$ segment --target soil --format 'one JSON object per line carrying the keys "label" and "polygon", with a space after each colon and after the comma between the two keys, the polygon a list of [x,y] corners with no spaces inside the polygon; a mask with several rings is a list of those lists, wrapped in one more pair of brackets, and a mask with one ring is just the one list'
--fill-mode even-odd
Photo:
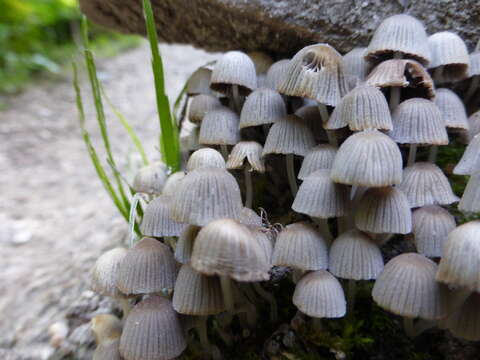
{"label": "soil", "polygon": [[[120,244],[125,238],[127,226],[114,207],[96,176],[80,135],[71,79],[66,76],[58,81],[39,81],[22,94],[6,99],[6,110],[0,112],[0,180],[1,197],[0,206],[0,312],[0,354],[2,359],[44,359],[56,357],[55,347],[67,353],[78,342],[92,341],[88,326],[89,309],[98,311],[112,306],[111,302],[100,298],[88,290],[88,272],[97,257],[106,250]],[[148,44],[143,43],[140,47],[112,58],[99,60],[98,67],[100,77],[111,100],[129,120],[142,140],[151,159],[158,159],[157,140],[159,126],[156,112]],[[188,46],[164,45],[160,47],[164,58],[167,92],[174,97],[179,93],[189,75],[197,68],[216,57]],[[140,162],[127,135],[115,117],[108,111],[108,125],[118,163],[130,179]],[[86,100],[88,127],[98,148],[102,148],[91,102]],[[88,83],[83,79],[83,92],[85,100],[90,96]]]}

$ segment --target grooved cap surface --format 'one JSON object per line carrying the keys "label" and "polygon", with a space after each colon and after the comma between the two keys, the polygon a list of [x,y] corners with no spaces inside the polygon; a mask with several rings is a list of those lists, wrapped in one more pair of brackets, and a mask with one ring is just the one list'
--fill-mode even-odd
{"label": "grooved cap surface", "polygon": [[217,107],[205,115],[200,126],[199,141],[200,144],[209,145],[234,145],[240,140],[239,123],[239,118],[237,114],[228,108],[223,106],[221,107]]}
{"label": "grooved cap surface", "polygon": [[279,234],[274,247],[272,260],[272,264],[278,266],[288,266],[305,271],[310,270],[315,270],[326,269],[328,266],[328,251],[327,244],[318,231],[312,225],[302,222],[287,225]]}
{"label": "grooved cap surface", "polygon": [[476,173],[480,172],[480,135],[476,134],[466,148],[464,153],[462,157],[458,163],[454,168],[453,173],[459,175],[472,175]]}
{"label": "grooved cap surface", "polygon": [[155,162],[140,169],[136,175],[133,182],[133,187],[136,192],[151,194],[160,194],[167,179],[167,170],[166,165],[161,162]]}
{"label": "grooved cap surface", "polygon": [[182,264],[186,264],[190,262],[193,249],[194,241],[199,232],[201,228],[197,226],[193,225],[188,225],[183,231],[180,236],[177,242],[175,250],[174,256],[177,261]]}
{"label": "grooved cap surface", "polygon": [[116,285],[116,281],[120,265],[127,252],[126,248],[115,248],[106,252],[99,257],[92,268],[91,275],[91,289],[97,293],[105,296],[116,297],[122,296],[122,294]]}
{"label": "grooved cap surface", "polygon": [[162,195],[149,202],[145,209],[140,228],[143,235],[155,237],[174,236],[179,236],[185,227],[185,224],[176,222],[170,218],[170,204],[171,198],[168,196]]}
{"label": "grooved cap surface", "polygon": [[458,209],[463,212],[480,212],[480,172],[470,177],[466,187],[459,204]]}
{"label": "grooved cap surface", "polygon": [[333,163],[331,177],[333,181],[344,184],[372,187],[377,187],[388,186],[394,184],[399,184],[402,180],[402,167],[403,163],[402,156],[397,144],[390,138],[386,135],[376,130],[367,130],[353,134],[345,140],[338,150]]}
{"label": "grooved cap surface", "polygon": [[300,169],[298,175],[299,179],[303,180],[312,173],[317,170],[324,169],[331,169],[333,164],[337,149],[331,145],[327,144],[321,144],[312,148],[306,155],[303,161]]}
{"label": "grooved cap surface", "polygon": [[218,107],[222,106],[219,100],[215,97],[211,95],[201,94],[193,97],[190,103],[189,108],[188,116],[191,122],[196,123],[200,123],[208,112],[213,110]]}
{"label": "grooved cap surface", "polygon": [[208,167],[217,168],[221,168],[225,169],[226,165],[223,156],[217,150],[210,148],[203,148],[198,150],[197,150],[191,154],[188,160],[186,167],[188,172],[192,171],[199,168],[204,168]]}
{"label": "grooved cap surface", "polygon": [[[244,166],[249,166],[253,171],[260,172],[265,172],[265,165],[262,156],[263,149],[262,145],[257,142],[253,141],[241,141],[235,145],[229,155],[228,160],[226,164],[227,169],[238,169]],[[244,164],[245,159],[247,160],[247,164]]]}
{"label": "grooved cap surface", "polygon": [[167,360],[175,358],[181,354],[187,346],[183,331],[177,315],[172,306],[170,300],[157,296],[150,296],[139,303],[133,308],[126,320],[120,342],[120,354],[127,360]]}
{"label": "grooved cap surface", "polygon": [[171,217],[176,221],[194,225],[203,226],[213,220],[225,217],[236,218],[238,217],[243,207],[239,187],[235,179],[229,172],[224,169],[216,168],[199,168],[187,174],[183,179],[176,194],[173,197],[171,203]]}
{"label": "grooved cap surface", "polygon": [[346,312],[346,301],[342,286],[336,278],[327,271],[323,270],[312,272],[303,276],[297,284],[295,290],[293,297],[293,303],[300,311],[312,317],[321,318],[336,318],[343,317]]}
{"label": "grooved cap surface", "polygon": [[456,93],[449,89],[441,88],[436,90],[435,103],[438,107],[442,114],[446,124],[447,128],[469,130],[469,125],[466,110],[463,102]]}
{"label": "grooved cap surface", "polygon": [[252,92],[246,99],[241,111],[239,125],[240,129],[253,126],[256,126],[273,123],[286,117],[287,113],[285,103],[281,95],[277,91],[267,88],[259,88]]}
{"label": "grooved cap surface", "polygon": [[443,289],[440,284],[436,282],[435,277],[437,266],[434,262],[419,254],[413,253],[406,253],[397,256],[390,260],[385,266],[384,270],[376,280],[372,293],[373,300],[381,307],[395,314],[411,318],[420,318],[428,320],[436,320],[441,318],[446,315],[446,304]]}
{"label": "grooved cap surface", "polygon": [[239,86],[240,93],[246,95],[257,87],[257,81],[255,65],[249,56],[240,51],[229,51],[222,56],[216,63],[213,68],[210,85],[211,89],[224,94],[228,92],[231,85],[235,85]]}

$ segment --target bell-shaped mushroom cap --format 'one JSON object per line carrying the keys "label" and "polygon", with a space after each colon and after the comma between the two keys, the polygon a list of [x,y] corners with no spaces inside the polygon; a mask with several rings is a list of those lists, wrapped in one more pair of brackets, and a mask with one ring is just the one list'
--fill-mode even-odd
{"label": "bell-shaped mushroom cap", "polygon": [[121,262],[127,253],[127,250],[123,248],[115,248],[106,252],[99,257],[92,268],[91,275],[91,289],[97,293],[105,296],[116,297],[122,296],[122,294],[116,286],[116,280]]}
{"label": "bell-shaped mushroom cap", "polygon": [[436,89],[435,103],[438,107],[442,114],[446,124],[447,128],[468,130],[469,126],[467,115],[464,104],[457,94],[451,90],[444,88]]}
{"label": "bell-shaped mushroom cap", "polygon": [[257,88],[257,82],[255,66],[253,62],[248,55],[240,51],[229,51],[222,56],[215,64],[212,72],[210,85],[211,89],[224,94],[227,94],[232,85],[237,85],[241,94],[246,95],[256,88]]}
{"label": "bell-shaped mushroom cap", "polygon": [[122,360],[119,350],[120,339],[119,337],[113,340],[109,340],[99,344],[94,351],[92,356],[92,360],[106,360],[104,359],[113,360]]}
{"label": "bell-shaped mushroom cap", "polygon": [[193,251],[193,247],[194,241],[199,232],[201,228],[198,226],[192,225],[188,225],[181,234],[176,244],[174,256],[177,261],[182,264],[186,264],[190,262],[192,253]]}
{"label": "bell-shaped mushroom cap", "polygon": [[470,64],[468,71],[468,77],[472,77],[478,75],[480,75],[480,51],[475,51],[469,55],[470,63]]}
{"label": "bell-shaped mushroom cap", "polygon": [[115,340],[120,338],[122,331],[122,323],[116,316],[109,314],[98,314],[93,317],[91,321],[91,329],[95,336],[97,344],[99,344],[110,341]]}
{"label": "bell-shaped mushroom cap", "polygon": [[187,345],[182,327],[178,318],[177,314],[173,309],[171,301],[160,296],[150,296],[139,303],[134,307],[126,320],[120,342],[120,353],[125,359],[138,360],[166,360],[175,358],[181,354],[185,349]]}
{"label": "bell-shaped mushroom cap", "polygon": [[206,276],[196,272],[190,265],[184,264],[180,270],[175,285],[174,293],[172,301],[174,309],[180,314],[193,315],[212,315],[217,314],[225,310],[220,282],[219,278],[214,276]]}
{"label": "bell-shaped mushroom cap", "polygon": [[374,86],[363,85],[355,88],[345,95],[334,110],[330,118],[326,124],[325,128],[333,130],[348,126],[352,131],[359,131],[367,129],[373,129],[392,130],[392,121],[388,104],[382,92]]}
{"label": "bell-shaped mushroom cap", "polygon": [[181,149],[184,151],[191,151],[199,149],[201,147],[199,143],[199,134],[200,128],[198,125],[191,122],[186,117],[182,123],[179,136],[180,140]]}
{"label": "bell-shaped mushroom cap", "polygon": [[327,271],[323,270],[312,272],[303,276],[297,284],[295,290],[293,297],[293,303],[300,311],[312,317],[321,318],[336,318],[343,317],[346,312],[346,301],[342,286],[338,280]]}
{"label": "bell-shaped mushroom cap", "polygon": [[278,235],[274,248],[272,259],[272,264],[276,266],[288,266],[305,271],[327,269],[328,265],[328,253],[327,244],[325,240],[317,230],[313,226],[303,222],[298,222],[286,226]]}
{"label": "bell-shaped mushroom cap", "polygon": [[259,51],[254,51],[247,54],[253,62],[254,63],[257,75],[263,74],[267,73],[267,72],[273,63],[273,59],[270,56],[263,52]]}
{"label": "bell-shaped mushroom cap", "polygon": [[193,268],[202,273],[208,275],[218,275],[230,277],[238,281],[259,281],[268,280],[269,276],[268,272],[270,267],[266,260],[262,249],[255,239],[251,231],[245,226],[231,219],[220,219],[211,222],[200,231],[195,240],[191,262]]}
{"label": "bell-shaped mushroom cap", "polygon": [[428,41],[432,56],[431,61],[428,67],[431,69],[437,68],[443,66],[441,77],[440,81],[457,81],[467,77],[470,60],[467,47],[462,39],[455,33],[447,31],[442,31],[429,36]]}
{"label": "bell-shaped mushroom cap", "polygon": [[316,142],[328,142],[328,137],[326,131],[324,130],[319,111],[318,105],[304,105],[296,110],[294,114],[295,115],[303,119],[308,127],[311,129],[314,138]]}
{"label": "bell-shaped mushroom cap", "polygon": [[343,56],[343,68],[344,72],[347,76],[351,76],[355,77],[361,81],[364,81],[367,74],[368,69],[369,65],[365,60],[364,55],[365,57],[366,47],[358,47],[354,48]]}
{"label": "bell-shaped mushroom cap", "polygon": [[213,110],[222,105],[219,100],[215,97],[211,95],[204,94],[200,94],[193,97],[189,105],[188,116],[191,122],[196,123],[200,123],[208,112]]}
{"label": "bell-shaped mushroom cap", "polygon": [[167,196],[172,196],[176,191],[180,181],[184,178],[186,174],[182,171],[178,171],[170,175],[167,179],[162,191],[162,195]]}
{"label": "bell-shaped mushroom cap", "polygon": [[256,227],[251,228],[252,234],[253,232],[254,237],[263,251],[267,262],[270,265],[272,262],[273,248],[274,250],[273,237],[272,232],[262,227]]}
{"label": "bell-shaped mushroom cap", "polygon": [[332,168],[331,176],[333,181],[344,184],[372,187],[380,187],[398,184],[402,181],[402,156],[397,144],[388,136],[376,130],[366,130],[354,134],[345,140],[337,152]]}
{"label": "bell-shaped mushroom cap", "polygon": [[197,150],[191,154],[187,163],[186,167],[188,172],[201,168],[208,168],[206,167],[215,168],[220,168],[225,169],[226,165],[223,156],[217,150],[210,148],[204,148]]}
{"label": "bell-shaped mushroom cap", "polygon": [[444,289],[435,279],[435,275],[438,267],[436,263],[425,257],[419,254],[413,253],[406,253],[397,256],[392,259],[386,264],[384,269],[377,279],[373,288],[372,295],[374,301],[381,307],[395,314],[410,318],[420,318],[428,320],[436,320],[441,318],[446,315],[446,306],[445,297],[443,293]]}
{"label": "bell-shaped mushroom cap", "polygon": [[480,221],[472,221],[459,226],[449,234],[443,250],[443,255],[440,261],[437,276],[437,280],[450,285],[459,286],[463,286],[473,291],[480,292]]}
{"label": "bell-shaped mushroom cap", "polygon": [[210,86],[210,82],[212,73],[211,69],[207,67],[201,67],[192,74],[188,80],[187,85],[187,91],[188,95],[207,94],[211,94]]}
{"label": "bell-shaped mushroom cap", "polygon": [[156,198],[149,203],[145,209],[140,229],[144,236],[160,237],[169,236],[179,236],[185,227],[184,224],[176,222],[170,218],[170,205],[171,197],[163,195]]}
{"label": "bell-shaped mushroom cap", "polygon": [[287,114],[285,102],[280,94],[274,90],[267,88],[259,88],[254,91],[247,97],[240,114],[240,123],[239,125],[240,129],[253,126],[256,126],[273,123],[286,117]]}
{"label": "bell-shaped mushroom cap", "polygon": [[164,163],[160,162],[155,162],[140,169],[140,170],[136,175],[133,182],[133,187],[136,192],[151,194],[160,194],[167,179],[167,169]]}
{"label": "bell-shaped mushroom cap", "polygon": [[117,278],[117,287],[125,294],[145,294],[158,293],[166,289],[173,289],[176,275],[176,264],[173,255],[168,246],[152,238],[144,238],[138,242],[127,252],[120,265]]}
{"label": "bell-shaped mushroom cap", "polygon": [[343,71],[343,64],[342,57],[334,48],[327,44],[316,44],[305,47],[296,54],[290,62],[284,76],[284,81],[279,84],[278,91],[282,94],[291,96],[306,97],[326,105],[336,106],[339,101],[349,90],[348,80]]}
{"label": "bell-shaped mushroom cap", "polygon": [[480,212],[480,172],[472,176],[469,180],[466,187],[459,204],[458,209],[463,212]]}
{"label": "bell-shaped mushroom cap", "polygon": [[244,207],[241,212],[239,218],[239,222],[243,224],[244,225],[250,226],[261,227],[263,224],[262,218],[253,210],[249,208],[245,207]]}
{"label": "bell-shaped mushroom cap", "polygon": [[240,140],[239,123],[239,118],[237,114],[223,105],[222,107],[218,107],[206,114],[201,124],[199,136],[199,143],[205,145],[234,145]]}
{"label": "bell-shaped mushroom cap", "polygon": [[238,169],[244,167],[244,160],[246,159],[249,167],[254,171],[259,172],[265,172],[265,166],[264,162],[262,158],[262,153],[263,149],[262,145],[257,142],[253,141],[241,141],[235,145],[229,155],[228,160],[226,164],[227,169]]}
{"label": "bell-shaped mushroom cap", "polygon": [[441,257],[443,253],[443,248],[449,234],[456,226],[455,218],[446,210],[439,206],[433,205],[425,206],[414,211],[412,216],[414,241],[418,252],[428,257]]}
{"label": "bell-shaped mushroom cap", "polygon": [[350,203],[348,190],[346,186],[333,182],[330,177],[330,169],[321,169],[315,171],[305,178],[299,189],[291,208],[296,212],[306,214],[313,217],[322,218],[327,218],[343,216],[347,213]]}
{"label": "bell-shaped mushroom cap", "polygon": [[370,237],[358,230],[354,229],[344,233],[334,240],[330,248],[329,257],[329,269],[332,274],[341,278],[359,280],[365,280],[376,279],[383,269],[384,266],[382,254],[378,246]]}
{"label": "bell-shaped mushroom cap", "polygon": [[405,168],[402,182],[399,187],[407,197],[412,208],[428,205],[446,205],[459,201],[458,197],[454,195],[449,182],[447,178],[439,167],[434,164],[425,162],[418,162],[410,166]]}
{"label": "bell-shaped mushroom cap", "polygon": [[467,340],[474,341],[480,340],[480,313],[478,310],[480,307],[480,293],[472,293],[458,309],[444,320],[442,320],[442,327],[448,328],[455,337],[459,337]]}
{"label": "bell-shaped mushroom cap", "polygon": [[402,102],[398,105],[393,113],[393,129],[388,133],[397,143],[406,144],[420,144],[443,145],[448,144],[448,135],[446,130],[445,121],[439,109],[435,103],[429,100],[420,98],[413,98]]}
{"label": "bell-shaped mushroom cap", "polygon": [[476,135],[480,133],[480,110],[472,114],[468,119],[469,127],[468,131],[461,131],[460,134],[460,139],[464,144],[468,144],[475,136]]}
{"label": "bell-shaped mushroom cap", "polygon": [[476,173],[480,172],[480,135],[476,134],[466,148],[464,153],[462,157],[458,163],[454,168],[453,173],[459,175],[472,175]]}
{"label": "bell-shaped mushroom cap", "polygon": [[355,224],[358,229],[373,233],[390,233],[407,234],[411,232],[412,228],[412,218],[409,201],[405,194],[400,190],[394,187],[384,187],[380,188],[371,188],[366,191],[355,210]]}
{"label": "bell-shaped mushroom cap", "polygon": [[263,155],[274,154],[293,154],[301,156],[305,156],[311,148],[315,145],[315,141],[312,132],[303,119],[295,115],[288,115],[286,118],[273,124],[268,133],[263,150]]}
{"label": "bell-shaped mushroom cap", "polygon": [[378,26],[366,50],[366,59],[375,60],[387,57],[393,57],[394,53],[398,52],[402,53],[404,57],[410,58],[414,58],[424,64],[429,64],[431,57],[431,53],[429,47],[427,35],[423,24],[415,18],[406,14],[399,14],[387,18]]}
{"label": "bell-shaped mushroom cap", "polygon": [[333,164],[337,149],[331,145],[327,144],[321,144],[312,148],[306,155],[303,161],[300,169],[298,175],[298,179],[304,180],[308,176],[317,170],[324,169],[331,169]]}
{"label": "bell-shaped mushroom cap", "polygon": [[267,72],[265,82],[265,86],[276,91],[280,85],[283,81],[290,61],[289,59],[283,59],[273,63]]}
{"label": "bell-shaped mushroom cap", "polygon": [[225,217],[238,218],[239,214],[243,207],[241,197],[240,189],[235,179],[229,172],[224,169],[216,168],[200,168],[188,173],[182,181],[177,192],[173,197],[171,203],[171,217],[176,221],[194,225],[203,226],[213,220]]}
{"label": "bell-shaped mushroom cap", "polygon": [[382,88],[391,87],[413,88],[416,92],[417,96],[431,99],[435,97],[435,93],[433,81],[426,69],[419,63],[413,60],[403,60],[393,59],[391,60],[387,60],[379,64],[371,71],[366,80],[366,84]]}

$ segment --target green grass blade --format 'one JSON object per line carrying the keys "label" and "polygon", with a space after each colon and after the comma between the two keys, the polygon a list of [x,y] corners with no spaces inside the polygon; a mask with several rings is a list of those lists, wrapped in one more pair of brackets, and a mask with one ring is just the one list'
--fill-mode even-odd
{"label": "green grass blade", "polygon": [[143,6],[146,23],[147,34],[150,45],[152,58],[152,66],[154,77],[156,95],[157,109],[160,121],[161,137],[160,145],[164,156],[165,162],[172,172],[180,170],[180,154],[178,132],[177,124],[171,114],[169,100],[165,92],[165,88],[163,64],[158,45],[158,41],[152,8],[150,0],[143,0]]}
{"label": "green grass blade", "polygon": [[85,126],[85,115],[81,92],[79,84],[77,67],[75,63],[73,63],[73,84],[76,96],[76,103],[79,115],[79,121],[83,139],[87,148],[88,153],[94,166],[95,170],[105,189],[111,198],[113,202],[123,217],[128,221],[128,217],[129,215],[122,202],[118,196],[107,175],[100,161],[97,153],[93,145],[89,134]]}
{"label": "green grass blade", "polygon": [[[115,163],[112,152],[106,124],[106,119],[102,99],[99,80],[98,81],[96,66],[92,52],[88,48],[89,44],[88,39],[88,24],[85,16],[82,17],[82,36],[84,48],[84,55],[88,73],[97,116],[97,121],[99,125],[100,131],[104,144],[108,161],[115,165]],[[129,210],[130,206],[130,202],[123,188],[122,182],[118,175],[114,171],[114,177],[120,196],[125,208]]]}
{"label": "green grass blade", "polygon": [[133,128],[123,114],[116,108],[107,95],[103,87],[104,86],[100,86],[101,92],[107,103],[114,113],[130,137],[141,157],[144,165],[148,165],[149,163],[148,159],[145,152],[141,142],[135,132]]}

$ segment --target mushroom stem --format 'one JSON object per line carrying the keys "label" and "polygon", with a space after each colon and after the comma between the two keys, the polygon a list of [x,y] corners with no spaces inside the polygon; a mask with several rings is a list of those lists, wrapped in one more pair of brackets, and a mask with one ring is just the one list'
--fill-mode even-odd
{"label": "mushroom stem", "polygon": [[333,237],[328,224],[328,219],[320,218],[316,217],[312,217],[312,218],[317,225],[318,225],[319,231],[323,237],[327,242],[330,246],[331,240],[332,242]]}
{"label": "mushroom stem", "polygon": [[415,337],[415,332],[414,319],[405,317],[403,320],[403,323],[404,329],[408,337],[412,338]]}
{"label": "mushroom stem", "polygon": [[232,286],[231,280],[229,277],[225,276],[220,276],[220,280],[222,292],[227,312],[233,313],[234,311],[234,304]]}
{"label": "mushroom stem", "polygon": [[270,320],[275,323],[278,319],[278,306],[275,297],[269,292],[264,289],[259,283],[255,282],[253,286],[255,290],[259,295],[261,297],[265,300],[270,304]]}
{"label": "mushroom stem", "polygon": [[324,329],[321,318],[315,318],[317,317],[313,318],[312,319],[312,326],[314,330],[319,331],[323,331]]}
{"label": "mushroom stem", "polygon": [[351,318],[352,316],[353,318],[353,313],[355,305],[356,293],[356,281],[352,279],[348,280],[347,301],[347,308],[348,306],[347,312],[347,316]]}
{"label": "mushroom stem", "polygon": [[300,280],[303,275],[303,270],[298,269],[294,268],[292,274],[292,280],[295,284]]}
{"label": "mushroom stem", "polygon": [[414,164],[416,159],[417,149],[417,144],[410,144],[409,149],[409,153],[407,162],[407,166],[410,166]]}
{"label": "mushroom stem", "polygon": [[[328,122],[329,118],[329,115],[328,110],[325,104],[318,103],[318,107],[322,123],[324,125]],[[336,136],[335,130],[326,130],[327,135],[330,146],[331,145],[335,147],[338,147],[338,140]]]}
{"label": "mushroom stem", "polygon": [[123,296],[115,299],[117,300],[119,305],[122,310],[123,315],[122,320],[124,321],[128,316],[132,308],[132,306],[128,298]]}
{"label": "mushroom stem", "polygon": [[464,102],[467,103],[468,103],[474,94],[477,89],[478,89],[480,80],[480,75],[476,75],[472,77],[469,87],[464,97]]}
{"label": "mushroom stem", "polygon": [[450,296],[448,303],[448,310],[450,314],[452,313],[460,307],[470,295],[471,293],[470,289],[464,288],[460,288],[462,289],[457,289],[454,294]]}
{"label": "mushroom stem", "polygon": [[223,156],[226,162],[228,160],[229,154],[227,145],[223,144],[221,146],[220,144],[220,149]]}
{"label": "mushroom stem", "polygon": [[252,208],[253,198],[253,192],[252,179],[251,170],[248,166],[244,166],[245,187],[246,190],[245,207],[250,208]]}
{"label": "mushroom stem", "polygon": [[443,66],[438,66],[434,71],[433,76],[434,84],[436,85],[441,82],[443,71]]}
{"label": "mushroom stem", "polygon": [[438,146],[434,145],[430,147],[429,151],[429,155],[428,160],[429,162],[434,164],[436,161],[438,153]]}
{"label": "mushroom stem", "polygon": [[173,252],[175,251],[176,247],[176,241],[175,237],[171,236],[166,236],[165,239],[165,243],[167,243],[169,245]]}
{"label": "mushroom stem", "polygon": [[400,91],[400,87],[395,86],[390,88],[390,92],[389,107],[391,112],[392,112],[396,109],[400,102],[400,95],[401,95]]}
{"label": "mushroom stem", "polygon": [[216,317],[218,328],[217,326],[218,333],[222,340],[227,346],[231,346],[233,343],[233,339],[231,334],[230,327],[231,324],[233,319],[233,315],[231,313],[227,313],[223,312],[225,313],[220,314]]}
{"label": "mushroom stem", "polygon": [[239,89],[238,85],[232,85],[232,95],[234,111],[238,113],[238,115],[241,111],[242,106],[241,102],[241,98],[239,93]]}
{"label": "mushroom stem", "polygon": [[298,189],[298,185],[297,185],[295,172],[294,165],[294,155],[292,154],[287,154],[286,157],[286,164],[288,180],[293,197],[295,197],[297,193]]}
{"label": "mushroom stem", "polygon": [[199,337],[200,343],[205,352],[209,354],[214,359],[221,359],[221,355],[219,350],[216,346],[211,344],[208,338],[207,329],[207,324],[208,316],[198,316],[196,320],[196,324],[195,328],[197,332]]}

